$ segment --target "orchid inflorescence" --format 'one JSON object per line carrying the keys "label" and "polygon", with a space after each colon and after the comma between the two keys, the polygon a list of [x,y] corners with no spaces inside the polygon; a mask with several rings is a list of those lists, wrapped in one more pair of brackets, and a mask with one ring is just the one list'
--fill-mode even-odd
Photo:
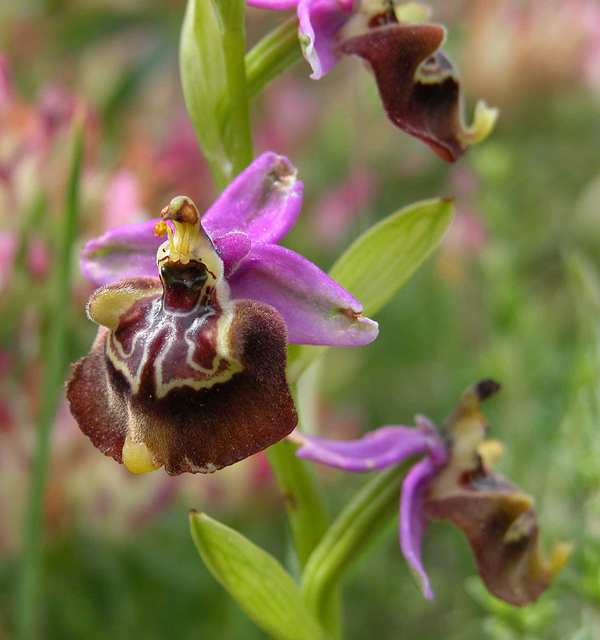
{"label": "orchid inflorescence", "polygon": [[[302,185],[290,160],[271,151],[260,156],[233,179],[203,216],[188,196],[175,196],[156,219],[115,228],[85,244],[80,261],[82,273],[98,287],[86,306],[89,318],[100,326],[90,353],[76,364],[66,390],[72,413],[82,430],[96,447],[137,474],[164,468],[169,475],[216,472],[285,439],[298,445],[297,457],[351,472],[375,472],[415,458],[402,486],[400,508],[400,546],[426,598],[434,597],[421,560],[421,544],[428,519],[448,519],[464,531],[472,547],[479,572],[491,593],[512,604],[523,605],[538,599],[568,555],[567,545],[557,545],[549,560],[543,560],[539,548],[537,519],[532,499],[491,469],[502,447],[495,441],[486,441],[487,425],[478,404],[500,388],[490,379],[469,388],[439,430],[424,416],[415,417],[416,427],[384,426],[355,441],[337,441],[302,432],[287,377],[288,344],[320,346],[364,346],[378,337],[378,324],[364,315],[361,302],[313,263],[279,244],[295,223],[302,204]],[[342,55],[360,55],[373,71],[386,112],[395,125],[427,143],[443,160],[456,161],[471,145],[486,138],[498,113],[479,102],[472,127],[464,126],[462,96],[455,67],[441,49],[446,35],[444,27],[428,22],[430,12],[421,4],[358,0],[248,0],[254,8],[297,9],[302,49],[316,80],[331,70]]]}

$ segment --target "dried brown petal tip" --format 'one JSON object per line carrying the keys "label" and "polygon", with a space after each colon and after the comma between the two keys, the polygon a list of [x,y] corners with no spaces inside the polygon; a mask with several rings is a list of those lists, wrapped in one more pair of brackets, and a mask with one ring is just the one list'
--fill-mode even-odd
{"label": "dried brown petal tip", "polygon": [[487,379],[480,382],[475,385],[475,392],[479,400],[482,401],[488,398],[496,393],[501,389],[501,384],[492,379]]}

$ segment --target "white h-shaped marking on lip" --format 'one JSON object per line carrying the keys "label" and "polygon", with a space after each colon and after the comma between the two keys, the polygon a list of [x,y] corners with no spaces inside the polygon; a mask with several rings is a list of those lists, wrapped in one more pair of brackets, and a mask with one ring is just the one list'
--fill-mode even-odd
{"label": "white h-shaped marking on lip", "polygon": [[[115,368],[121,372],[128,381],[134,394],[138,392],[141,384],[141,378],[150,345],[159,332],[167,328],[169,334],[165,339],[165,343],[154,363],[154,375],[157,398],[165,397],[171,389],[186,386],[198,390],[211,387],[220,382],[225,382],[244,368],[238,362],[229,356],[229,347],[227,337],[231,322],[231,314],[229,310],[224,312],[217,321],[216,353],[211,368],[205,368],[193,361],[196,346],[189,334],[198,330],[199,325],[216,312],[210,312],[204,316],[198,317],[184,333],[184,338],[187,344],[186,363],[193,369],[208,376],[206,380],[197,380],[193,378],[180,378],[165,384],[162,373],[162,365],[172,345],[177,339],[177,331],[168,317],[186,315],[182,313],[170,313],[165,315],[146,338],[142,355],[136,372],[132,371],[127,361],[134,353],[140,334],[136,335],[128,354],[112,331],[108,333],[106,346],[108,356]],[[215,375],[224,360],[229,366],[219,375]],[[197,311],[198,304],[192,311],[186,313],[193,313]]]}

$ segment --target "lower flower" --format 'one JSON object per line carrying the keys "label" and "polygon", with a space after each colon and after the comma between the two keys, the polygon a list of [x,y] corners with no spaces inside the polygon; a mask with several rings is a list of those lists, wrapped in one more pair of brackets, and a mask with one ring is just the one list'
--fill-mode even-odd
{"label": "lower flower", "polygon": [[293,433],[289,438],[301,444],[296,455],[339,469],[356,472],[380,470],[413,456],[422,455],[407,474],[402,487],[400,507],[400,547],[425,597],[432,600],[433,593],[421,560],[421,545],[428,519],[448,519],[463,531],[468,538],[480,574],[490,592],[509,603],[521,606],[534,602],[549,586],[554,575],[564,565],[571,551],[571,544],[556,543],[549,559],[542,558],[539,547],[537,519],[533,499],[491,469],[503,450],[499,442],[485,439],[488,426],[479,409],[479,403],[499,390],[500,386],[492,380],[485,380],[468,389],[439,431],[425,416],[415,416],[416,428],[397,426],[382,427],[356,441],[339,441]]}

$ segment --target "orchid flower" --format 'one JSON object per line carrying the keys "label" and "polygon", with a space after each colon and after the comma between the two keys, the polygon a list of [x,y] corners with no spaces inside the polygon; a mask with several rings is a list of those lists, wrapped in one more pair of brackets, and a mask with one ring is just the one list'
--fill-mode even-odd
{"label": "orchid flower", "polygon": [[75,365],[67,393],[74,417],[96,447],[140,474],[164,466],[168,474],[210,473],[260,451],[288,435],[298,422],[286,378],[287,341],[309,344],[357,346],[370,342],[377,336],[378,324],[362,316],[362,307],[358,301],[308,260],[276,244],[292,226],[300,210],[302,186],[296,179],[296,172],[287,159],[268,152],[259,158],[232,182],[202,219],[191,199],[179,195],[161,213],[163,219],[117,228],[84,246],[81,262],[83,272],[100,286],[88,303],[88,316],[101,326],[90,354]]}
{"label": "orchid flower", "polygon": [[558,542],[548,560],[542,559],[539,548],[537,519],[533,499],[491,469],[502,452],[502,446],[496,441],[484,440],[488,426],[479,409],[479,403],[497,391],[500,385],[489,379],[475,385],[464,393],[458,405],[445,421],[440,432],[425,416],[415,416],[416,429],[403,426],[385,426],[354,441],[338,441],[294,432],[289,438],[301,444],[296,455],[339,469],[355,472],[380,470],[415,456],[421,456],[405,477],[401,490],[399,532],[401,549],[425,597],[432,600],[433,593],[421,559],[421,545],[428,519],[447,519],[464,531],[470,543],[479,572],[490,592],[502,600],[521,606],[536,600],[549,585],[554,574],[562,567],[570,552],[570,544]]}
{"label": "orchid flower", "polygon": [[364,59],[374,73],[382,102],[389,118],[397,127],[429,144],[438,155],[448,162],[456,161],[470,146],[483,140],[490,134],[499,113],[481,101],[476,105],[473,125],[466,127],[463,120],[463,100],[457,73],[451,61],[441,49],[446,37],[445,27],[427,22],[430,10],[420,3],[383,0],[247,0],[250,6],[267,9],[280,10],[296,7],[300,26],[300,39],[304,56],[314,70],[310,78],[318,79],[330,71],[343,55],[356,55]]}

